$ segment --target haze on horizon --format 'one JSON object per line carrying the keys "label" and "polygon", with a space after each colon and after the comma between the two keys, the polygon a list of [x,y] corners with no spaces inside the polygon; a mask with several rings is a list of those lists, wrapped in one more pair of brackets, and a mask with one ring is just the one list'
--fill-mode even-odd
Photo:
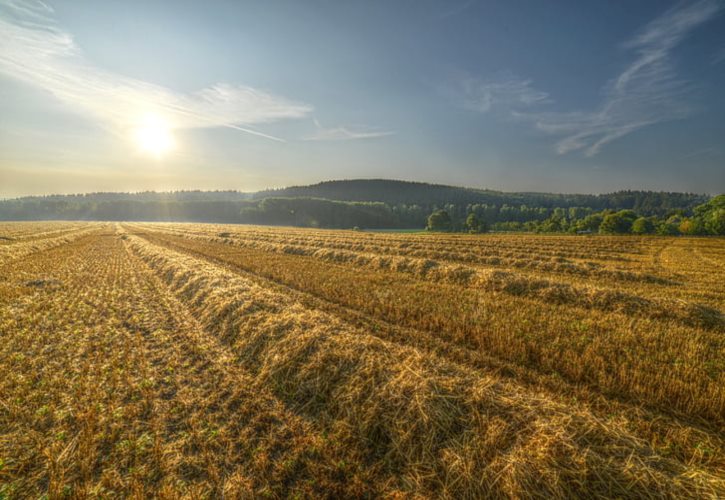
{"label": "haze on horizon", "polygon": [[626,188],[714,193],[725,191],[725,6],[722,1],[562,2],[415,1],[371,2],[292,1],[262,2],[72,1],[0,0],[0,198],[55,193],[189,189],[234,189],[246,191],[346,178],[392,178],[504,190],[598,193]]}

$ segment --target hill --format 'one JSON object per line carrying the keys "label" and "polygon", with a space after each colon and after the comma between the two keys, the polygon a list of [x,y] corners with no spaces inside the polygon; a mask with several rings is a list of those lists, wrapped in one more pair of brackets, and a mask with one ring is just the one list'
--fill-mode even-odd
{"label": "hill", "polygon": [[[462,229],[467,216],[473,213],[486,225],[498,229],[536,229],[522,226],[528,222],[539,224],[551,218],[571,222],[605,210],[632,210],[641,216],[665,218],[673,215],[690,216],[695,208],[710,198],[697,194],[642,191],[623,191],[600,195],[583,194],[517,193],[394,180],[366,179],[328,181],[305,186],[299,186],[248,193],[236,191],[196,191],[117,193],[98,193],[26,197],[0,201],[0,220],[115,220],[244,223],[340,228],[423,228],[432,211],[443,209],[452,217],[454,229]],[[552,226],[559,231],[563,226],[558,223]]]}
{"label": "hill", "polygon": [[612,193],[596,195],[588,194],[563,194],[528,192],[506,192],[409,181],[378,179],[355,179],[326,181],[310,185],[260,191],[251,195],[254,200],[269,197],[310,197],[341,201],[382,202],[391,205],[405,204],[409,205],[414,204],[425,206],[452,204],[522,205],[552,208],[587,207],[595,209],[631,209],[653,215],[662,215],[667,211],[680,208],[686,211],[708,200],[707,196],[698,194],[648,191],[620,191]]}

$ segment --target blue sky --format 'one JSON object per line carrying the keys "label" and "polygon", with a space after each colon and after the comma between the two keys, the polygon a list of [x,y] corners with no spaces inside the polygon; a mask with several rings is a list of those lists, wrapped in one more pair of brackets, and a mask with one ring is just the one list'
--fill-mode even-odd
{"label": "blue sky", "polygon": [[63,192],[193,189],[257,189],[345,178],[397,178],[516,191],[605,192],[620,189],[650,189],[717,193],[725,190],[725,4],[714,0],[691,2],[392,1],[371,2],[303,1],[278,2],[63,1],[0,0],[0,197]]}

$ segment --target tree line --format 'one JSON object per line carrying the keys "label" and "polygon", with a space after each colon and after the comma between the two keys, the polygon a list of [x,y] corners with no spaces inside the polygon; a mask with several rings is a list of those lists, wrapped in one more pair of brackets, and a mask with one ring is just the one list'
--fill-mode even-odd
{"label": "tree line", "polygon": [[85,220],[244,223],[329,228],[400,229],[422,229],[428,226],[435,230],[478,232],[489,231],[588,232],[623,232],[673,234],[717,234],[722,207],[702,212],[722,198],[695,194],[637,191],[624,191],[602,195],[572,195],[537,193],[510,193],[398,181],[376,180],[332,181],[315,185],[252,193],[233,191],[195,191],[123,193],[94,193],[79,195],[56,195],[0,200],[0,220]]}
{"label": "tree line", "polygon": [[707,201],[709,197],[704,195],[691,193],[626,190],[603,194],[569,194],[526,192],[507,192],[414,182],[382,179],[361,179],[328,181],[312,185],[262,191],[250,195],[254,199],[269,197],[308,197],[342,201],[373,201],[382,202],[392,206],[404,206],[419,205],[429,209],[434,206],[441,208],[448,203],[463,208],[469,205],[478,204],[500,207],[504,206],[517,207],[524,206],[551,209],[555,208],[588,207],[596,211],[608,209],[631,209],[643,214],[663,216],[672,210],[681,209],[688,211],[698,205]]}
{"label": "tree line", "polygon": [[[490,231],[520,231],[585,234],[595,233],[606,234],[625,234],[692,235],[725,235],[725,195],[718,195],[707,202],[697,206],[689,213],[682,209],[675,209],[662,218],[654,215],[647,216],[630,209],[594,211],[587,207],[556,208],[551,210],[522,207],[518,210],[498,209],[484,205],[468,205],[464,217],[456,217],[456,206],[435,210],[428,216],[426,229],[432,231],[444,231],[478,233]],[[520,220],[526,216],[529,220]],[[499,220],[505,218],[510,220]]]}

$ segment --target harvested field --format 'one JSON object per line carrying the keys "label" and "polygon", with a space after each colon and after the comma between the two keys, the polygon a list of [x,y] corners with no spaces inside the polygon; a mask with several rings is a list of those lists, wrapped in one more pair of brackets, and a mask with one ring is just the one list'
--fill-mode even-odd
{"label": "harvested field", "polygon": [[0,479],[0,498],[75,497],[252,498],[439,498],[725,498],[725,241],[720,238],[395,234],[202,224],[102,223],[0,223]]}

